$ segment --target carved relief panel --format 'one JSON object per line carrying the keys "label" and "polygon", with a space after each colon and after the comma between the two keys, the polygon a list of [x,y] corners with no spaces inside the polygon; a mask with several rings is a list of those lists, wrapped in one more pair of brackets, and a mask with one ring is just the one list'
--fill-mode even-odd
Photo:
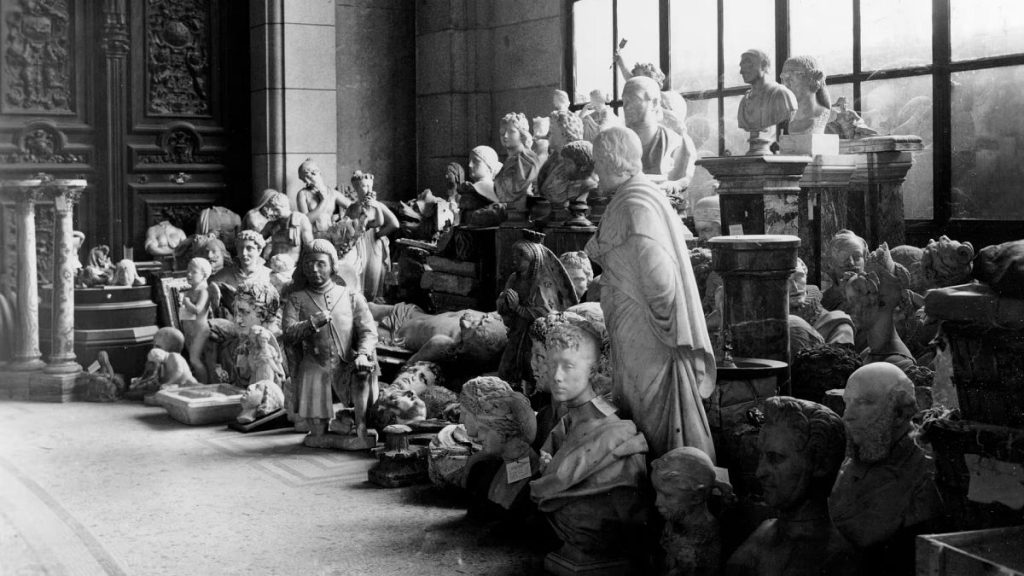
{"label": "carved relief panel", "polygon": [[180,0],[173,2],[162,0],[147,0],[145,17],[147,86],[146,111],[149,116],[203,117],[212,115],[211,88],[211,59],[213,48],[211,41],[211,0]]}
{"label": "carved relief panel", "polygon": [[69,51],[74,44],[73,29],[71,25],[73,4],[68,0],[14,0],[3,14],[4,22],[2,44],[2,74],[0,78],[0,91],[3,95],[0,108],[4,114],[73,114],[75,109],[74,72]]}

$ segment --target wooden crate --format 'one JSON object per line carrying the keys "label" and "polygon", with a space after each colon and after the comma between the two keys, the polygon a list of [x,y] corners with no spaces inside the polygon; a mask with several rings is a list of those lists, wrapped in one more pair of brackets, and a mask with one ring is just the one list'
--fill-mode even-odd
{"label": "wooden crate", "polygon": [[1003,576],[1024,575],[1024,527],[1018,527],[918,536],[916,546],[916,576],[959,576],[977,574],[989,574]]}

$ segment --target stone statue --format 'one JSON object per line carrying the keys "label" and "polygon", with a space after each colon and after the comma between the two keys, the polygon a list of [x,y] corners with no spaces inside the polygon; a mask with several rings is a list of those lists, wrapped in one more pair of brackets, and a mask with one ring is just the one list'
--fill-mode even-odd
{"label": "stone statue", "polygon": [[498,313],[486,313],[473,310],[453,311],[429,315],[417,306],[405,303],[392,305],[369,303],[371,312],[378,325],[378,335],[382,344],[406,348],[414,353],[407,362],[427,361],[442,363],[455,363],[466,366],[478,374],[496,369],[502,352],[508,346],[507,329]]}
{"label": "stone statue", "polygon": [[656,506],[665,521],[660,541],[665,553],[665,576],[715,576],[720,573],[722,548],[718,520],[707,507],[715,488],[725,495],[731,495],[731,486],[717,481],[714,466],[709,457],[699,449],[691,447],[681,447],[671,450],[651,463],[651,480],[657,493]]}
{"label": "stone statue", "polygon": [[764,155],[770,153],[770,146],[776,139],[776,127],[780,124],[788,122],[797,108],[796,96],[787,88],[774,82],[769,74],[771,63],[770,59],[764,51],[752,49],[742,53],[740,64],[740,73],[743,80],[752,87],[741,99],[738,110],[738,124],[739,128],[750,133],[750,145],[746,155]]}
{"label": "stone statue", "polygon": [[[187,269],[187,264],[195,257],[202,257],[208,260],[215,276],[223,270],[226,264],[232,265],[230,255],[223,241],[215,234],[195,234],[179,244],[175,250],[174,261],[175,270]],[[233,245],[237,246],[238,236],[236,233],[232,238]],[[264,242],[261,235],[261,247]]]}
{"label": "stone statue", "polygon": [[109,246],[105,245],[98,245],[89,250],[88,264],[81,271],[79,283],[87,287],[103,286],[108,284],[113,276],[114,272],[114,267],[109,256],[110,250]]}
{"label": "stone statue", "polygon": [[693,214],[696,231],[700,240],[705,241],[718,236],[722,236],[720,202],[718,195],[714,194],[703,198],[694,203]]}
{"label": "stone statue", "polygon": [[579,117],[569,111],[555,110],[550,114],[550,128],[548,136],[549,143],[547,159],[541,164],[536,181],[535,187],[539,195],[557,205],[566,201],[564,189],[568,180],[568,175],[562,173],[565,169],[561,160],[561,150],[568,144],[582,140],[583,132],[583,124]]}
{"label": "stone statue", "polygon": [[263,191],[260,198],[255,207],[248,211],[244,216],[242,220],[242,229],[247,230],[251,230],[262,233],[264,228],[270,221],[265,212],[265,208],[268,202],[279,194],[278,190],[268,188]]}
{"label": "stone statue", "polygon": [[[685,119],[687,115],[687,107],[686,102],[679,93],[669,90],[661,91],[661,108],[658,114],[660,124],[679,135],[686,135]],[[664,85],[666,76],[656,64],[648,62],[636,63],[628,72],[620,50],[616,50],[615,55],[615,62],[626,80],[637,77],[644,77],[652,79],[660,91]]]}
{"label": "stone statue", "polygon": [[460,397],[461,413],[469,416],[464,419],[473,422],[474,436],[481,443],[481,450],[469,458],[463,473],[463,482],[470,494],[478,498],[485,498],[506,510],[524,510],[529,508],[529,490],[525,490],[538,471],[540,463],[538,455],[531,447],[536,433],[537,425],[528,398],[506,387],[495,384],[486,386],[478,385],[480,378],[466,382]]}
{"label": "stone statue", "polygon": [[288,197],[284,194],[278,193],[270,197],[263,206],[261,211],[268,221],[261,232],[268,241],[262,255],[265,261],[277,254],[286,254],[298,261],[303,246],[307,245],[313,240],[312,225],[304,213],[292,211]]}
{"label": "stone statue", "polygon": [[247,424],[265,417],[284,408],[284,395],[279,385],[272,380],[261,380],[249,384],[242,396],[241,401],[242,410],[236,420],[240,423]]}
{"label": "stone statue", "polygon": [[[842,139],[859,139],[879,134],[876,129],[870,128],[857,112],[849,108],[846,97],[839,97],[831,107],[833,120],[829,121],[826,127],[826,133],[835,133]],[[899,134],[903,132],[893,132]]]}
{"label": "stone statue", "polygon": [[807,134],[823,134],[831,114],[831,100],[826,85],[824,71],[820,69],[816,59],[810,56],[796,56],[790,58],[784,63],[781,75],[782,83],[795,95],[797,102],[797,109],[789,122],[788,133],[792,135]]}
{"label": "stone statue", "polygon": [[242,221],[239,215],[223,206],[212,206],[202,210],[198,218],[195,233],[202,236],[212,235],[228,245],[234,245],[238,233],[242,228]]}
{"label": "stone statue", "polygon": [[459,200],[460,222],[463,226],[476,227],[496,226],[505,220],[505,212],[499,201],[494,188],[494,178],[502,168],[497,152],[489,146],[477,146],[469,153],[469,167],[468,182],[461,187]]}
{"label": "stone statue", "polygon": [[310,222],[314,234],[329,229],[351,205],[352,201],[337,190],[329,187],[324,181],[319,166],[311,158],[307,158],[298,168],[299,179],[304,183],[304,187],[297,192],[296,199],[297,211],[306,215]]}
{"label": "stone statue", "polygon": [[640,140],[634,132],[616,126],[603,131],[594,142],[595,168],[603,194],[612,198],[595,236],[587,243],[586,250],[591,259],[602,266],[601,303],[612,344],[614,373],[614,396],[626,414],[630,414],[647,439],[655,458],[680,445],[697,447],[714,459],[714,448],[701,397],[709,397],[715,386],[716,364],[685,242],[682,224],[666,197],[642,172]]}
{"label": "stone statue", "polygon": [[912,354],[897,332],[894,316],[899,308],[906,309],[910,306],[909,292],[910,276],[906,269],[892,260],[887,244],[883,243],[878,249],[869,255],[865,262],[864,272],[848,273],[843,283],[845,306],[857,328],[855,343],[858,349],[863,350],[862,356],[865,362],[889,362],[906,369],[916,363]]}
{"label": "stone statue", "polygon": [[937,242],[931,238],[924,251],[921,263],[922,270],[929,288],[947,287],[970,282],[972,277],[972,264],[975,254],[975,250],[970,242],[959,242],[942,235]]}
{"label": "stone statue", "polygon": [[331,279],[337,263],[337,253],[329,241],[318,239],[308,245],[301,262],[303,285],[297,286],[285,301],[283,323],[285,344],[293,348],[295,368],[291,371],[298,390],[298,416],[306,421],[311,432],[303,443],[314,448],[332,445],[325,435],[329,421],[334,417],[332,387],[345,405],[354,405],[355,430],[360,448],[372,448],[365,421],[366,414],[376,395],[378,369],[375,354],[377,339],[376,327],[364,296],[336,284]]}
{"label": "stone statue", "polygon": [[604,560],[613,561],[626,557],[636,544],[650,512],[641,495],[641,487],[645,484],[647,443],[632,421],[620,419],[614,406],[594,391],[591,382],[597,371],[601,348],[600,334],[587,327],[587,323],[563,323],[550,328],[547,337],[547,356],[552,398],[568,407],[567,417],[561,419],[544,444],[541,456],[541,476],[531,483],[531,494],[539,509],[546,517],[563,544],[553,561],[578,565]]}
{"label": "stone statue", "polygon": [[160,257],[173,256],[175,248],[182,242],[187,237],[184,231],[174,226],[169,222],[164,220],[148,228],[146,234],[145,249],[151,256]]}
{"label": "stone statue", "polygon": [[[222,269],[213,275],[212,281],[218,283],[228,291],[232,292],[243,283],[256,281],[270,283],[270,269],[264,265],[265,259],[261,256],[267,245],[265,238],[258,232],[251,230],[242,230],[236,238],[236,261],[228,265],[223,265]],[[212,248],[218,248],[215,244]]]}
{"label": "stone statue", "polygon": [[826,343],[854,346],[855,340],[855,329],[853,321],[847,313],[841,310],[826,311],[821,304],[822,294],[818,287],[807,284],[807,266],[799,257],[794,271],[787,280],[791,316],[799,317],[813,327]]}
{"label": "stone statue", "polygon": [[295,262],[290,255],[284,254],[278,254],[270,258],[269,267],[271,271],[270,278],[271,283],[279,293],[284,293],[286,288],[290,285],[295,269]]}
{"label": "stone statue", "polygon": [[579,113],[583,126],[583,139],[592,143],[598,132],[610,126],[621,124],[621,120],[615,115],[614,111],[608,104],[611,100],[600,88],[590,91],[589,101]]}
{"label": "stone statue", "polygon": [[587,291],[594,278],[593,268],[589,258],[585,252],[581,251],[572,251],[561,254],[559,258],[563,265],[567,273],[579,301],[583,302],[586,298]]}
{"label": "stone statue", "polygon": [[153,394],[163,389],[197,386],[199,384],[192,374],[188,363],[181,354],[185,342],[185,338],[181,331],[172,327],[165,327],[159,329],[153,339],[153,347],[148,354],[144,370],[142,375],[131,379],[129,386],[129,395],[138,399],[145,395]]}
{"label": "stone statue", "polygon": [[526,197],[531,193],[540,168],[539,160],[531,149],[532,141],[527,120],[523,114],[513,112],[505,115],[501,121],[501,141],[506,150],[507,156],[500,170],[494,177],[494,188],[497,201],[505,205],[510,215],[518,213],[521,220],[526,214]]}
{"label": "stone statue", "polygon": [[440,365],[426,360],[405,363],[391,384],[383,388],[373,410],[379,426],[385,426],[393,423],[402,424],[429,419],[458,420],[458,399],[455,393],[442,386],[445,381]]}
{"label": "stone statue", "polygon": [[383,296],[385,275],[390,270],[391,264],[388,235],[398,229],[398,219],[390,209],[382,203],[376,200],[376,193],[373,188],[374,182],[374,175],[357,170],[352,174],[352,184],[356,190],[357,201],[347,209],[346,218],[353,222],[360,235],[355,245],[356,252],[362,265],[361,284],[363,293],[367,301],[373,301],[379,296]]}
{"label": "stone statue", "polygon": [[[553,154],[544,168],[551,166],[544,177],[540,193],[550,202],[554,212],[552,220],[562,222],[568,226],[567,209],[576,204],[582,204],[585,210],[588,197],[597,190],[598,185],[593,173],[592,143],[583,140],[578,140],[565,144],[557,154]],[[554,166],[549,165],[551,161],[555,162]]]}
{"label": "stone statue", "polygon": [[211,333],[209,323],[211,308],[216,309],[219,305],[216,298],[210,295],[215,292],[209,289],[209,280],[212,269],[209,262],[202,258],[196,257],[189,263],[186,277],[191,288],[180,294],[180,306],[178,314],[189,352],[189,363],[193,373],[199,382],[208,383],[213,375],[207,369],[208,363],[204,361],[204,356]]}
{"label": "stone statue", "polygon": [[862,367],[851,375],[844,392],[845,411],[843,416],[848,438],[846,457],[827,504],[834,526],[856,549],[861,560],[860,574],[905,574],[914,572],[914,537],[918,534],[939,531],[942,509],[934,479],[934,465],[911,437],[911,419],[918,410],[912,381],[898,368],[886,363],[873,363]]}
{"label": "stone statue", "polygon": [[827,310],[835,310],[843,307],[845,298],[841,284],[847,273],[864,272],[864,260],[869,250],[866,240],[849,230],[844,229],[837,232],[833,237],[827,248],[828,259],[822,264],[824,270],[821,305]]}
{"label": "stone statue", "polygon": [[765,501],[774,511],[773,517],[763,522],[729,558],[725,572],[728,576],[808,574],[855,574],[852,551],[831,525],[827,499],[844,458],[846,439],[842,420],[833,412],[821,404],[784,396],[767,398],[763,404],[764,421],[758,437],[759,459],[756,474],[763,490]]}
{"label": "stone statue", "polygon": [[77,230],[72,231],[73,243],[73,248],[71,256],[72,264],[72,268],[77,278],[81,274],[82,264],[80,258],[80,250],[84,244],[85,238],[84,232]]}
{"label": "stone statue", "polygon": [[146,279],[139,274],[134,261],[127,259],[123,259],[115,265],[113,275],[109,283],[110,286],[122,286],[127,287],[146,285]]}
{"label": "stone statue", "polygon": [[563,90],[555,89],[552,94],[552,101],[554,110],[568,111],[570,107],[571,103],[568,93]]}
{"label": "stone statue", "polygon": [[564,268],[557,256],[541,243],[535,232],[524,231],[525,239],[514,243],[512,251],[514,270],[497,299],[497,309],[506,323],[509,343],[501,359],[498,375],[512,384],[514,388],[521,389],[524,381],[532,385],[533,377],[529,365],[531,346],[528,330],[535,319],[554,311],[562,311],[578,302],[575,292]]}
{"label": "stone statue", "polygon": [[654,80],[644,76],[637,76],[628,80],[623,90],[623,107],[626,126],[639,136],[642,147],[642,162],[643,172],[659,182],[662,190],[667,194],[678,195],[687,188],[694,174],[697,155],[695,146],[687,134],[679,134],[658,123],[659,112],[662,108],[662,95],[659,87]]}
{"label": "stone statue", "polygon": [[[243,340],[236,349],[235,374],[234,384],[239,387],[245,387],[250,383],[261,381],[269,381],[281,386],[285,385],[286,376],[284,364],[285,360],[284,355],[273,332],[269,329],[258,324],[247,327],[247,333],[243,335]],[[241,304],[240,300],[235,304]]]}

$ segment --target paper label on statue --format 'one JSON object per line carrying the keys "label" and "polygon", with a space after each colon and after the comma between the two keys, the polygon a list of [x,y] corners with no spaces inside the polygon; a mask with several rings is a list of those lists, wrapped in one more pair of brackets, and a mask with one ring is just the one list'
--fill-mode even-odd
{"label": "paper label on statue", "polygon": [[97,373],[100,369],[101,367],[98,361],[98,360],[92,363],[88,366],[87,371],[88,373],[93,374]]}
{"label": "paper label on statue", "polygon": [[184,305],[179,307],[178,315],[179,321],[188,320],[193,320],[197,319],[197,314],[188,310]]}
{"label": "paper label on statue", "polygon": [[506,462],[507,480],[508,485],[531,477],[532,472],[529,458],[522,458],[524,459],[515,460]]}
{"label": "paper label on statue", "polygon": [[970,475],[969,487],[967,496],[969,500],[980,503],[986,503],[999,502],[1015,510],[1019,510],[1024,507],[1024,465],[1002,461],[990,458],[985,458],[976,454],[965,454],[964,459]]}
{"label": "paper label on statue", "polygon": [[716,466],[715,465],[714,470],[717,481],[722,483],[731,485],[729,473],[729,469]]}
{"label": "paper label on statue", "polygon": [[742,224],[733,224],[729,226],[729,235],[734,236],[740,236],[744,235],[743,228]]}

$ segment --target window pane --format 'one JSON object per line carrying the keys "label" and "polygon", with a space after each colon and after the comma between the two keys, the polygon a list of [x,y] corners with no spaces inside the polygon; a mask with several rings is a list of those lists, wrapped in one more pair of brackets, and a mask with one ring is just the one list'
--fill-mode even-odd
{"label": "window pane", "polygon": [[981,10],[977,0],[951,0],[951,44],[953,60],[960,60],[1024,52],[1024,5],[1018,0],[986,0]]}
{"label": "window pane", "polygon": [[1020,185],[1024,178],[1024,99],[1020,87],[1024,81],[1024,66],[970,71],[953,74],[952,105],[952,152],[953,216],[960,218],[975,218],[1004,220],[1024,218],[1024,194]]}
{"label": "window pane", "polygon": [[931,0],[861,0],[862,69],[868,71],[930,64],[932,60],[931,52],[932,20]]}
{"label": "window pane", "polygon": [[573,4],[574,72],[575,90],[574,103],[586,103],[589,99],[588,93],[595,89],[601,89],[607,94],[612,94],[612,71],[609,67],[613,60],[614,46],[612,23],[612,0],[581,0]]}
{"label": "window pane", "polygon": [[[773,66],[772,76],[777,80],[781,65],[775,67],[775,18],[774,3],[763,0],[728,0],[724,5],[724,35],[725,87],[742,86],[744,83],[739,73],[739,64],[742,53],[749,49],[759,49],[772,56]],[[735,125],[735,114],[732,121]]]}
{"label": "window pane", "polygon": [[671,5],[672,86],[674,90],[686,92],[712,90],[717,88],[717,22],[718,16],[716,0],[691,0],[684,2],[675,0]]}
{"label": "window pane", "polygon": [[[831,0],[827,2],[820,0],[790,0],[791,51],[793,55],[810,55],[815,57],[827,75],[852,73],[853,39],[853,9],[851,0]],[[827,23],[828,33],[822,27]]]}
{"label": "window pane", "polygon": [[[686,128],[698,151],[698,156],[702,158],[714,156],[719,156],[718,135],[718,99],[704,99],[702,100],[688,100],[688,113],[686,121]],[[688,193],[691,209],[697,200],[712,194],[716,187],[716,181],[705,168],[698,166],[688,189]]]}
{"label": "window pane", "polygon": [[[636,63],[651,63],[660,69],[659,9],[658,0],[620,0],[617,5],[618,13],[618,31],[620,42],[623,38],[629,42],[621,51],[626,66],[631,69]],[[624,81],[620,81],[620,91],[624,85]]]}
{"label": "window pane", "polygon": [[745,155],[749,147],[750,133],[739,128],[737,119],[739,103],[743,96],[724,97],[723,109],[725,133],[725,154],[739,156]]}
{"label": "window pane", "polygon": [[882,134],[916,135],[922,138],[924,150],[913,154],[914,163],[906,178],[903,188],[904,198],[904,216],[908,219],[931,219],[933,215],[933,140],[932,79],[930,75],[906,78],[866,82],[862,86],[862,114],[868,125]]}

